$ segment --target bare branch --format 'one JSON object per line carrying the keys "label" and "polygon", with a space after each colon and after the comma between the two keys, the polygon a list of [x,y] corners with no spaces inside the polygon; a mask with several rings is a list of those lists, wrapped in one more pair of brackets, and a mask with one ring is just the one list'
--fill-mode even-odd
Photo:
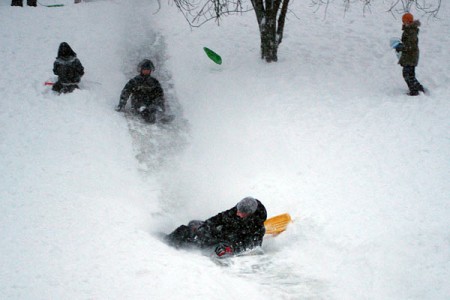
{"label": "bare branch", "polygon": [[[436,17],[441,7],[442,0],[385,0],[386,2],[390,2],[387,12],[391,13],[395,17],[396,15],[411,11],[413,8],[418,11],[422,13],[431,17]],[[342,0],[344,8],[344,14],[354,5],[358,3],[362,6],[364,14],[371,11],[371,4],[377,0]],[[316,8],[315,12],[316,12],[322,9],[324,10],[324,17],[325,19],[332,2],[338,2],[338,0],[311,0],[311,5]]]}
{"label": "bare branch", "polygon": [[209,21],[214,20],[219,23],[221,17],[236,14],[247,12],[252,10],[252,8],[244,8],[242,4],[241,0],[174,0],[174,3],[183,14],[185,18],[191,27],[199,27],[205,23]]}
{"label": "bare branch", "polygon": [[402,14],[406,12],[410,12],[413,6],[419,11],[431,17],[436,17],[441,7],[442,0],[393,0],[388,11],[395,16],[397,14]]}

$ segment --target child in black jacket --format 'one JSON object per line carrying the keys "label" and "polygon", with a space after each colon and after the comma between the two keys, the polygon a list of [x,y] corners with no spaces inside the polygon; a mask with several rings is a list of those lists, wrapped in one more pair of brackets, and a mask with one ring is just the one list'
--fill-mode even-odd
{"label": "child in black jacket", "polygon": [[242,252],[262,245],[263,238],[265,233],[264,223],[267,218],[267,213],[263,204],[257,199],[250,197],[246,197],[237,203],[237,205],[230,209],[220,213],[204,221],[192,221],[187,225],[182,225],[164,238],[171,245],[177,248],[188,248],[192,247],[196,248],[213,250],[218,257],[233,255],[238,254]]}
{"label": "child in black jacket", "polygon": [[78,84],[84,74],[84,69],[81,63],[76,54],[66,42],[62,42],[59,47],[58,51],[58,55],[54,63],[53,70],[54,74],[58,76],[57,82],[53,85],[52,89],[59,93],[71,93],[74,89],[79,88]]}

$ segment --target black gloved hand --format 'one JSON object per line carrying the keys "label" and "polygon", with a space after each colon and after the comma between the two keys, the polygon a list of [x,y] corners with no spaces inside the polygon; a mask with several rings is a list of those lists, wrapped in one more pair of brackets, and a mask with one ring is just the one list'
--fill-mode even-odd
{"label": "black gloved hand", "polygon": [[404,46],[402,43],[399,43],[395,48],[396,52],[400,52],[404,50],[405,47]]}
{"label": "black gloved hand", "polygon": [[215,252],[218,257],[223,257],[230,256],[233,254],[233,250],[232,246],[231,246],[227,244],[221,243],[215,248]]}
{"label": "black gloved hand", "polygon": [[115,109],[116,111],[120,112],[122,110],[124,106],[119,104]]}

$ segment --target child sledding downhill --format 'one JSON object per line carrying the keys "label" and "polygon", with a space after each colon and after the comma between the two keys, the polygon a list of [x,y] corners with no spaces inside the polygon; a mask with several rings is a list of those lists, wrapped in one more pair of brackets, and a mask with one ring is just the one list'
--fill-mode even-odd
{"label": "child sledding downhill", "polygon": [[84,74],[84,69],[81,63],[76,54],[72,49],[66,42],[62,42],[59,47],[57,57],[54,63],[53,70],[54,74],[58,76],[57,82],[52,86],[52,90],[61,93],[70,93],[79,87],[78,85],[81,79]]}
{"label": "child sledding downhill", "polygon": [[204,221],[190,221],[188,225],[181,225],[172,232],[164,237],[165,240],[168,244],[177,248],[193,248],[204,249],[208,251],[212,250],[215,256],[221,258],[232,256],[262,245],[263,238],[265,233],[264,223],[267,218],[267,213],[263,204],[258,200],[252,197],[246,197],[237,203],[237,205],[230,209],[220,213]]}
{"label": "child sledding downhill", "polygon": [[402,28],[403,32],[401,40],[401,43],[396,46],[395,49],[398,52],[402,52],[398,63],[403,67],[403,76],[408,87],[410,96],[415,96],[419,95],[419,92],[425,92],[424,88],[416,78],[415,73],[415,68],[418,64],[419,59],[419,55],[418,38],[419,28],[421,24],[419,20],[414,20],[412,13],[405,13],[402,17],[402,21],[403,25]]}
{"label": "child sledding downhill", "polygon": [[120,101],[115,111],[120,111],[124,109],[130,96],[131,96],[131,105],[134,112],[141,115],[146,122],[151,123],[156,123],[158,115],[163,115],[165,111],[165,99],[163,90],[158,80],[151,76],[151,74],[155,69],[154,64],[149,59],[144,59],[138,66],[138,71],[140,74],[128,81],[128,82],[123,89],[120,96]]}

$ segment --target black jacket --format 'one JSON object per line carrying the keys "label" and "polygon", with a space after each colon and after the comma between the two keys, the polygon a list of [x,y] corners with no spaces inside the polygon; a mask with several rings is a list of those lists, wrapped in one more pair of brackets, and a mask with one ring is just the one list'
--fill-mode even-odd
{"label": "black jacket", "polygon": [[237,206],[234,207],[206,220],[202,226],[198,230],[198,234],[202,248],[213,246],[220,243],[228,244],[232,246],[235,253],[238,253],[261,245],[262,243],[265,232],[264,222],[267,218],[267,213],[263,204],[257,199],[258,205],[257,210],[251,215],[245,218],[240,218],[237,214]]}
{"label": "black jacket", "polygon": [[62,84],[76,84],[80,82],[81,78],[84,74],[84,69],[76,54],[67,43],[64,42],[60,44],[58,51],[58,55],[54,63],[53,70],[54,74],[58,76],[58,82]]}
{"label": "black jacket", "polygon": [[165,109],[164,93],[162,88],[158,80],[149,75],[147,76],[143,75],[139,75],[129,80],[123,89],[121,93],[119,106],[125,106],[130,96],[132,97],[132,107],[138,110],[140,106],[146,106],[155,105],[159,107],[164,111]]}

